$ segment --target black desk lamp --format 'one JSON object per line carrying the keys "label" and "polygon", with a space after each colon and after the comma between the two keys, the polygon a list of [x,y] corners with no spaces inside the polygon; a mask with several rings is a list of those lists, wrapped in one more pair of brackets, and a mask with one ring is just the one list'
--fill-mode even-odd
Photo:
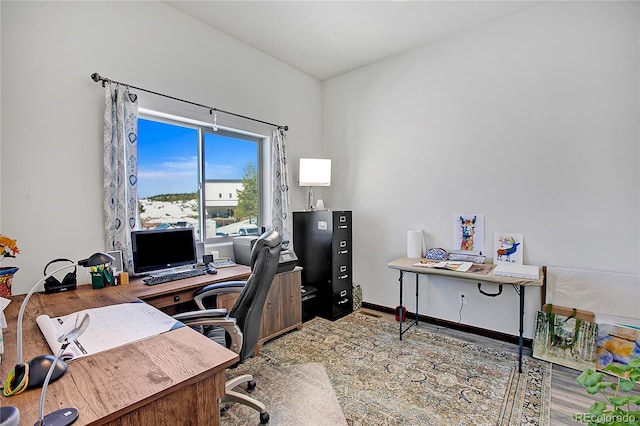
{"label": "black desk lamp", "polygon": [[96,253],[86,259],[81,260],[76,263],[68,264],[56,270],[45,276],[33,286],[23,301],[18,315],[17,326],[17,363],[14,369],[9,375],[5,383],[3,394],[8,396],[20,393],[25,390],[43,385],[47,374],[51,367],[55,364],[50,380],[54,381],[61,377],[67,370],[67,366],[65,362],[52,355],[40,355],[24,363],[22,356],[22,326],[23,318],[27,303],[40,284],[44,283],[46,279],[63,270],[78,266],[89,267],[107,264],[115,261],[114,257],[104,253]]}

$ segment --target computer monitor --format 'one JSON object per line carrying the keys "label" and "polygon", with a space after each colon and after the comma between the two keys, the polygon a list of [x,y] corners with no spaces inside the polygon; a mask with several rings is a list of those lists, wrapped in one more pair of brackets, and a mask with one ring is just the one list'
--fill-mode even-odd
{"label": "computer monitor", "polygon": [[147,274],[198,263],[197,262],[196,244],[194,236],[194,231],[192,227],[184,228],[153,229],[136,231],[132,231],[131,235],[132,241],[134,275]]}

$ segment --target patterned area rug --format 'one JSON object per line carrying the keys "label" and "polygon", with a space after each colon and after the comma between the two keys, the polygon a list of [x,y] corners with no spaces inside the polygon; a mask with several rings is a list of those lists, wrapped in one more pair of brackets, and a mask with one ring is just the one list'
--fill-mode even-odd
{"label": "patterned area rug", "polygon": [[[524,356],[522,374],[517,373],[517,355],[429,332],[417,327],[411,329],[399,341],[397,326],[378,318],[356,312],[335,322],[317,318],[305,323],[302,330],[290,333],[263,346],[259,356],[248,360],[236,369],[229,372],[231,376],[251,372],[258,383],[254,396],[263,401],[271,412],[270,400],[282,389],[260,381],[260,372],[274,368],[320,362],[324,367],[349,425],[497,425],[502,426],[549,425],[551,364]],[[257,416],[254,411],[248,424],[256,424]],[[229,412],[240,408],[232,403]],[[315,423],[323,426],[333,424],[327,419],[326,423]],[[270,425],[285,424],[271,420]],[[227,426],[235,423],[222,422]]]}

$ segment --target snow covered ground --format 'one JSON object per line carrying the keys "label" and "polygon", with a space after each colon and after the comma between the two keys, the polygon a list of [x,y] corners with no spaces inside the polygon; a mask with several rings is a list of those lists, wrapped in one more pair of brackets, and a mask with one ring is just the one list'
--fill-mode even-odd
{"label": "snow covered ground", "polygon": [[[140,213],[141,222],[148,228],[164,225],[174,225],[179,222],[186,222],[186,225],[193,226],[197,235],[199,230],[198,209],[198,204],[196,200],[192,200],[183,202],[176,202],[154,201],[146,199],[142,199],[139,201],[144,210]],[[207,223],[207,237],[212,238],[218,233],[222,233],[228,235],[237,235],[243,233],[242,229],[257,228],[256,224],[251,224],[247,221],[239,222],[217,227],[214,220],[208,218]]]}
{"label": "snow covered ground", "polygon": [[154,201],[146,199],[141,199],[140,202],[144,210],[140,213],[141,220],[150,223],[155,223],[158,225],[163,223],[172,224],[179,222],[186,222],[194,227],[198,225],[198,204],[196,200],[192,200],[184,202],[176,202]]}

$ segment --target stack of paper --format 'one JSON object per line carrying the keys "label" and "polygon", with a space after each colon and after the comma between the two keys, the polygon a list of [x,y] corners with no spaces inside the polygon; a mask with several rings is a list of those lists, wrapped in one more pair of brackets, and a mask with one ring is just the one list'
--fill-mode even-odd
{"label": "stack of paper", "polygon": [[431,268],[446,269],[459,272],[465,272],[469,270],[472,265],[472,262],[458,262],[444,261],[438,262],[422,261],[412,265],[422,267]]}
{"label": "stack of paper", "polygon": [[539,279],[539,267],[534,265],[522,265],[510,263],[498,263],[496,267],[493,272],[495,276],[502,276],[522,278],[535,280]]}

